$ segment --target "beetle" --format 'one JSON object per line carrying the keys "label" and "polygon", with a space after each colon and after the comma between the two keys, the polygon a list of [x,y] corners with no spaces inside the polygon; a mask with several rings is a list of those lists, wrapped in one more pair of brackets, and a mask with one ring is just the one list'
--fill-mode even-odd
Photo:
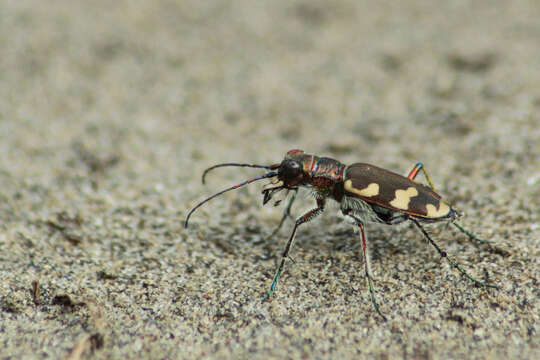
{"label": "beetle", "polygon": [[[207,174],[218,167],[242,167],[261,168],[267,170],[266,174],[246,181],[221,191],[200,202],[190,210],[185,220],[186,229],[191,215],[203,204],[224,193],[263,179],[274,179],[262,189],[263,205],[267,203],[280,191],[294,192],[274,234],[280,229],[286,217],[290,216],[290,211],[299,188],[306,187],[311,189],[317,206],[296,219],[294,227],[284,250],[267,297],[272,297],[288,257],[299,226],[312,220],[324,211],[327,198],[339,202],[342,214],[349,218],[360,230],[366,275],[372,304],[379,315],[385,319],[376,300],[365,228],[365,223],[371,222],[394,225],[409,221],[413,223],[440,255],[448,260],[451,266],[473,282],[483,287],[499,288],[496,285],[478,280],[469,274],[456,262],[448,257],[446,252],[441,249],[420,223],[450,222],[472,239],[484,242],[455,222],[461,215],[436,192],[432,180],[422,163],[417,163],[406,177],[382,168],[364,163],[356,163],[347,166],[332,158],[315,156],[298,149],[294,149],[287,152],[281,163],[270,165],[231,163],[218,164],[205,170],[202,177],[203,184]],[[429,183],[429,187],[414,180],[421,170]],[[279,204],[281,200],[277,200],[275,205]]]}

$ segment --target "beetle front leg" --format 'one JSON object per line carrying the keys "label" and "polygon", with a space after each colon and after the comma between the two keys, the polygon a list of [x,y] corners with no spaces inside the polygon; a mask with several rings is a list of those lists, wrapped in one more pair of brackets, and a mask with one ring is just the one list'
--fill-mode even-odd
{"label": "beetle front leg", "polygon": [[267,299],[271,298],[276,287],[284,267],[285,262],[287,258],[296,234],[297,229],[300,225],[312,220],[312,219],[321,214],[324,210],[325,203],[323,199],[318,199],[317,202],[318,207],[311,210],[302,216],[297,219],[291,235],[284,250],[280,264],[276,272],[274,279],[267,297]]}
{"label": "beetle front leg", "polygon": [[368,280],[368,284],[370,293],[371,301],[375,309],[380,316],[386,321],[386,318],[381,312],[375,297],[374,283],[371,269],[370,258],[368,249],[367,244],[367,239],[365,234],[364,225],[362,221],[358,218],[350,214],[346,214],[354,219],[356,224],[360,229],[361,234],[363,251],[365,266],[365,270],[366,276]]}

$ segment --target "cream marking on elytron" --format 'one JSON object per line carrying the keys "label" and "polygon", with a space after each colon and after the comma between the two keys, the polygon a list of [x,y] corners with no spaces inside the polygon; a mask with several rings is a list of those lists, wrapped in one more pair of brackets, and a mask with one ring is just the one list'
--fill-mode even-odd
{"label": "cream marking on elytron", "polygon": [[437,218],[445,215],[449,213],[450,212],[450,208],[445,202],[441,201],[440,202],[439,209],[437,209],[434,205],[430,204],[427,204],[426,207],[427,213],[426,217],[431,218]]}
{"label": "cream marking on elytron", "polygon": [[353,187],[351,179],[344,182],[344,189],[349,192],[354,193],[361,196],[367,197],[371,197],[375,196],[379,194],[379,184],[375,183],[373,183],[369,184],[366,188],[362,189],[357,189]]}
{"label": "cream marking on elytron", "polygon": [[389,204],[398,209],[406,210],[408,209],[408,205],[412,197],[414,197],[418,195],[418,190],[414,187],[410,187],[406,190],[396,190],[395,193],[395,199],[390,202],[389,203]]}

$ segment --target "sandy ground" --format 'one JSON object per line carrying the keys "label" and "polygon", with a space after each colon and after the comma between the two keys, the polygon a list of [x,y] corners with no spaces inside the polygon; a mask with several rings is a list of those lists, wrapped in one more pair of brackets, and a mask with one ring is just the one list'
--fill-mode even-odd
{"label": "sandy ground", "polygon": [[[0,6],[0,358],[218,358],[321,358],[440,359],[445,358],[540,359],[540,141],[540,4],[536,1],[178,1],[1,1]],[[262,302],[293,224],[289,220],[275,238],[267,239],[278,223],[283,207],[261,206],[261,182],[219,197],[195,213],[187,230],[181,225],[190,207],[217,191],[262,173],[256,169],[218,169],[201,185],[200,177],[205,167],[222,162],[277,163],[292,147],[339,159],[342,163],[367,162],[406,174],[418,160],[426,164],[440,193],[465,214],[460,223],[497,247],[476,246],[453,227],[434,225],[428,229],[439,244],[471,274],[499,285],[499,291],[477,287],[446,264],[413,227],[368,225],[377,296],[387,322],[378,317],[370,303],[357,234],[338,214],[338,205],[330,206],[324,216],[301,229],[273,301]],[[292,210],[295,217],[314,205],[307,190]]]}

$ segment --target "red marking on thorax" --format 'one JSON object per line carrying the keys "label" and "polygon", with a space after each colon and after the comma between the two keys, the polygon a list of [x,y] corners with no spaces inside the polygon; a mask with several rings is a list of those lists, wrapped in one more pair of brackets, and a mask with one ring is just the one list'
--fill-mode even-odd
{"label": "red marking on thorax", "polygon": [[318,168],[318,161],[316,161],[314,156],[312,156],[312,163],[310,172],[312,176],[315,174]]}
{"label": "red marking on thorax", "polygon": [[300,155],[304,153],[304,151],[299,149],[295,149],[288,151],[286,155],[287,156]]}

